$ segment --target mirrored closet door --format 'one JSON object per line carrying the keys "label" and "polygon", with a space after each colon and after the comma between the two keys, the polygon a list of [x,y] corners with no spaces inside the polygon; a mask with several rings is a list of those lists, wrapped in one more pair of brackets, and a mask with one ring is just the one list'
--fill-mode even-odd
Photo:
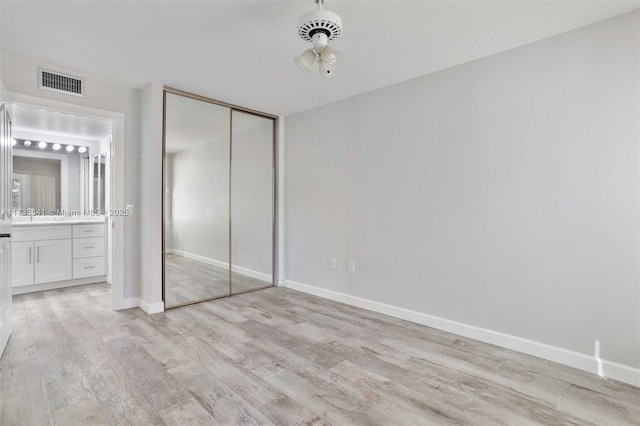
{"label": "mirrored closet door", "polygon": [[272,285],[273,245],[273,182],[274,160],[273,156],[274,120],[255,115],[233,110],[232,116],[231,193],[231,236],[232,292],[236,294]]}
{"label": "mirrored closet door", "polygon": [[164,109],[163,210],[163,292],[165,308],[171,308],[218,298],[273,285],[274,163],[274,119],[198,96],[166,88]]}

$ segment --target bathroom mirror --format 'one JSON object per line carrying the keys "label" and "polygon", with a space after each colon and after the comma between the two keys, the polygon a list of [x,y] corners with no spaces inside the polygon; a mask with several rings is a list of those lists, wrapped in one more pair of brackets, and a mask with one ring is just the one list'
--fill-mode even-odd
{"label": "bathroom mirror", "polygon": [[14,146],[13,155],[12,198],[12,208],[19,215],[55,215],[60,214],[62,210],[75,209],[79,208],[79,194],[77,186],[79,162],[78,154],[66,154],[36,151]]}
{"label": "bathroom mirror", "polygon": [[106,152],[94,155],[88,153],[89,149],[85,147],[82,152],[60,149],[59,144],[56,150],[50,147],[58,144],[47,144],[47,148],[38,148],[35,141],[29,146],[25,146],[24,141],[20,141],[13,148],[12,208],[18,216],[69,215],[79,216],[104,213],[106,207],[108,166]]}

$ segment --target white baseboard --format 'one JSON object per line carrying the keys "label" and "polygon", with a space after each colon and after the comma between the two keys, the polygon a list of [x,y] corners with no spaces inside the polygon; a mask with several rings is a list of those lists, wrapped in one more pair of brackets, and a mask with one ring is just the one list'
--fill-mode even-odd
{"label": "white baseboard", "polygon": [[[228,262],[225,262],[191,253],[184,251],[173,249],[168,249],[164,251],[169,254],[173,254],[181,256],[204,263],[226,269],[228,269]],[[234,265],[231,271],[272,284],[272,279],[270,275],[246,268]]]}
{"label": "white baseboard", "polygon": [[138,297],[131,297],[123,300],[118,307],[113,309],[119,310],[122,309],[129,309],[138,307],[148,314],[153,314],[157,313],[164,312],[164,304],[161,302],[151,303],[145,302],[142,298]]}
{"label": "white baseboard", "polygon": [[12,288],[12,294],[17,295],[42,291],[45,291],[68,287],[106,282],[106,276],[97,276],[95,277],[91,277],[83,278],[61,281],[39,284],[30,285],[15,287]]}
{"label": "white baseboard", "polygon": [[[442,318],[423,313],[378,302],[290,280],[284,280],[285,287],[328,299],[365,309],[434,328],[545,359],[595,374],[598,374],[598,361],[592,356],[511,335]],[[602,368],[602,376],[640,387],[640,369],[606,360],[600,360]]]}
{"label": "white baseboard", "polygon": [[146,301],[140,298],[140,301],[139,306],[142,310],[148,314],[152,314],[164,312],[164,303],[162,302],[149,303]]}

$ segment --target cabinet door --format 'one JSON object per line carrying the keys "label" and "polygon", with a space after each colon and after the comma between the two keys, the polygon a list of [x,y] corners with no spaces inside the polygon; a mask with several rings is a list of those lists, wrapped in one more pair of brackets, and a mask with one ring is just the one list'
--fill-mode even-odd
{"label": "cabinet door", "polygon": [[35,283],[37,284],[64,280],[68,280],[72,278],[72,245],[70,239],[60,240],[36,241],[35,244],[36,257],[35,270]]}
{"label": "cabinet door", "polygon": [[11,266],[12,286],[15,287],[34,284],[34,242],[12,242],[11,257]]}

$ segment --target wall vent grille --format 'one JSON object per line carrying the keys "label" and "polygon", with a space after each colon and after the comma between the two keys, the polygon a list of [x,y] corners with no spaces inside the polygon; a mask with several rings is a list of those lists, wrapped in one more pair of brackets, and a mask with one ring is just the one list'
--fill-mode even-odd
{"label": "wall vent grille", "polygon": [[72,95],[84,97],[84,79],[64,74],[43,69],[39,69],[39,76],[38,78],[39,88]]}

